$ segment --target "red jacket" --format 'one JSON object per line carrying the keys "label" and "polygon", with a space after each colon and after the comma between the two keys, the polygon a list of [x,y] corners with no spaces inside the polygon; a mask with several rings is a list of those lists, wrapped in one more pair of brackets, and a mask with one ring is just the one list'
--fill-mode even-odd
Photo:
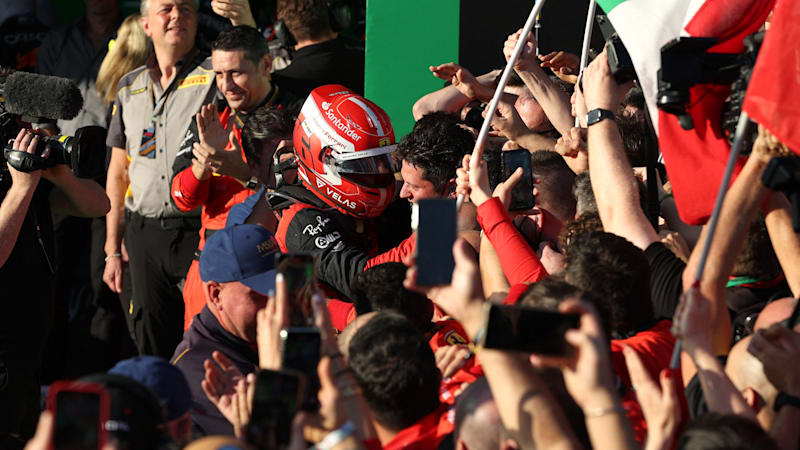
{"label": "red jacket", "polygon": [[504,274],[511,285],[536,282],[548,276],[547,272],[537,255],[514,226],[504,207],[498,198],[493,197],[477,208],[477,218],[484,232],[498,255]]}
{"label": "red jacket", "polygon": [[[181,165],[186,166],[175,174],[172,180],[171,196],[177,208],[182,211],[190,211],[202,205],[201,223],[199,249],[203,248],[206,237],[206,230],[216,230],[224,228],[228,213],[233,205],[240,203],[253,192],[244,187],[241,182],[231,177],[223,175],[214,175],[206,180],[198,180],[191,171],[191,153],[183,153],[176,160],[176,170]],[[241,148],[241,119],[237,116],[232,114],[230,107],[226,106],[219,114],[222,125],[226,128],[231,120],[233,130]],[[229,151],[232,147],[229,142],[225,149]],[[193,140],[189,138],[186,142],[190,144]],[[191,148],[185,145],[185,149]]]}

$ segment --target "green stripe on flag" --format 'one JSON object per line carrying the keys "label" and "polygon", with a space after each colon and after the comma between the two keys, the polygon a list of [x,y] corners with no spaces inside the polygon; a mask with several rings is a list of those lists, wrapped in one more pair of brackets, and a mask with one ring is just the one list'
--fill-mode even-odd
{"label": "green stripe on flag", "polygon": [[611,10],[612,10],[617,6],[622,3],[629,0],[597,0],[597,4],[601,7],[606,14],[609,14]]}

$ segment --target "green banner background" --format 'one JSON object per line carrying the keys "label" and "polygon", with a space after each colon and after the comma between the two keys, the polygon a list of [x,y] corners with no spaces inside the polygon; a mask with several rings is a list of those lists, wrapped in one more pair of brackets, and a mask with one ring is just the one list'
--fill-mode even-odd
{"label": "green banner background", "polygon": [[413,125],[412,106],[417,99],[427,93],[442,87],[444,82],[431,74],[428,67],[448,62],[458,62],[459,38],[459,0],[408,0],[404,1],[390,0],[367,0],[367,11],[365,79],[365,96],[382,107],[390,116],[397,140],[409,132]]}

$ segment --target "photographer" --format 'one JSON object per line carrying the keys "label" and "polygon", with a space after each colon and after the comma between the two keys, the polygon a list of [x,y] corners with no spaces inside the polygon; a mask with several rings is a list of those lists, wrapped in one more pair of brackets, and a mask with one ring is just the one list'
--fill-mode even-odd
{"label": "photographer", "polygon": [[[100,185],[90,179],[77,179],[66,165],[60,165],[44,170],[37,170],[26,173],[18,171],[8,164],[9,177],[0,175],[2,204],[0,208],[0,283],[3,287],[4,312],[0,318],[0,432],[19,433],[25,436],[32,436],[39,410],[39,369],[44,341],[50,328],[54,303],[53,290],[54,250],[51,211],[80,216],[101,216],[109,210],[109,201]],[[12,146],[13,150],[35,153],[40,138],[29,130],[23,129],[18,134]],[[47,147],[40,156],[47,158],[51,152]]]}

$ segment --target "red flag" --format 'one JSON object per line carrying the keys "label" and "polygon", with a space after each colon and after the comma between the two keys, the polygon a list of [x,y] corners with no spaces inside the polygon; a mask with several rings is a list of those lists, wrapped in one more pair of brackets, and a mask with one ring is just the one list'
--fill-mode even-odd
{"label": "red flag", "polygon": [[800,155],[800,46],[800,2],[796,0],[778,0],[774,11],[770,29],[766,33],[746,94],[743,109],[752,119],[765,127],[796,153]]}
{"label": "red flag", "polygon": [[[681,218],[688,224],[698,225],[704,223],[711,214],[716,196],[730,151],[730,146],[721,128],[721,113],[723,104],[730,92],[730,86],[698,85],[690,89],[690,101],[687,110],[694,122],[694,129],[686,131],[681,127],[676,116],[659,111],[659,144]],[[743,51],[743,38],[759,29],[764,22],[775,0],[707,0],[686,23],[685,30],[691,37],[716,37],[720,42],[708,52],[727,53],[737,53]],[[734,171],[738,174],[744,164],[741,159]]]}

